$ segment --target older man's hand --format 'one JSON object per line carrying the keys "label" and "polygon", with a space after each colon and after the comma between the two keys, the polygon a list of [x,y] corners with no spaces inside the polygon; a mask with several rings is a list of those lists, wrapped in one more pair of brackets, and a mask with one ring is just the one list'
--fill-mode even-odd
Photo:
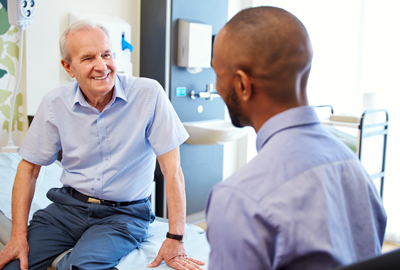
{"label": "older man's hand", "polygon": [[185,251],[184,244],[176,240],[166,239],[162,245],[155,260],[147,266],[152,268],[160,265],[163,260],[165,261],[167,265],[175,269],[180,270],[188,270],[203,269],[198,265],[204,265],[205,263],[195,259],[188,258]]}
{"label": "older man's hand", "polygon": [[29,247],[28,243],[25,238],[18,239],[11,237],[9,241],[0,252],[0,269],[3,269],[5,265],[7,265],[10,261],[18,259],[20,260],[20,269],[23,270],[28,269],[28,257]]}

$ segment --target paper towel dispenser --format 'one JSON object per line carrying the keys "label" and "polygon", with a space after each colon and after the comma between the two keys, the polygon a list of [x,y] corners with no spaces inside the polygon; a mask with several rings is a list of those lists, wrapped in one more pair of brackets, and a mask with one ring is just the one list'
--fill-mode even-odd
{"label": "paper towel dispenser", "polygon": [[110,38],[112,48],[112,52],[114,56],[117,68],[117,73],[123,75],[132,75],[132,71],[131,54],[132,50],[131,39],[131,25],[118,16],[114,16],[103,14],[92,13],[84,12],[71,12],[69,15],[69,23],[71,24],[81,19],[86,19],[91,20],[104,26],[108,30]]}
{"label": "paper towel dispenser", "polygon": [[212,26],[210,25],[190,22],[180,19],[178,21],[178,56],[177,65],[181,67],[186,67],[189,72],[195,73],[200,72],[202,68],[211,68],[212,35]]}

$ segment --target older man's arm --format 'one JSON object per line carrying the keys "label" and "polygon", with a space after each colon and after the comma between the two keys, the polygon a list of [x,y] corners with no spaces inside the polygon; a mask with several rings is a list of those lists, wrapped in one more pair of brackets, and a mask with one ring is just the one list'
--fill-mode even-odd
{"label": "older man's arm", "polygon": [[[166,187],[168,209],[169,229],[169,233],[179,235],[185,234],[186,206],[185,186],[183,173],[181,169],[180,160],[179,147],[161,156],[157,157],[160,167],[165,179]],[[195,259],[187,258],[184,246],[180,241],[167,238],[164,242],[156,258],[148,267],[157,267],[163,260],[171,267],[179,270],[190,269],[201,269],[197,264],[204,265],[204,263]]]}
{"label": "older man's arm", "polygon": [[1,269],[12,260],[20,259],[20,266],[22,270],[28,269],[28,256],[29,246],[27,240],[27,225],[28,217],[32,200],[34,194],[36,181],[40,171],[41,166],[33,164],[23,159],[19,164],[13,187],[12,200],[12,227],[10,240],[0,253],[0,269]]}

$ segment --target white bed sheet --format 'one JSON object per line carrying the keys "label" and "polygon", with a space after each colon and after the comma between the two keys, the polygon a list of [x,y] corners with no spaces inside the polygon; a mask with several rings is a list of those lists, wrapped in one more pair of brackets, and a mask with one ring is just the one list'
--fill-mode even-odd
{"label": "white bed sheet", "polygon": [[[11,220],[11,202],[12,188],[18,165],[22,158],[16,153],[0,153],[0,210]],[[62,185],[59,180],[62,172],[61,162],[57,161],[50,165],[42,167],[36,183],[35,195],[32,201],[31,210],[29,216],[29,220],[31,219],[34,212],[50,204],[51,202],[46,196],[47,191],[51,188],[56,187],[61,187]]]}
{"label": "white bed sheet", "polygon": [[[136,250],[132,251],[130,254],[123,258],[117,266],[118,270],[148,270],[147,265],[151,263],[155,258],[162,243],[165,239],[165,235],[168,229],[168,223],[157,220],[150,225],[149,236],[145,242]],[[185,244],[185,248],[188,256],[202,261],[207,264],[201,268],[208,269],[208,259],[210,248],[204,231],[200,228],[194,225],[186,224],[187,241]],[[163,262],[157,269],[172,269]]]}
{"label": "white bed sheet", "polygon": [[[151,263],[155,258],[162,244],[165,239],[165,235],[168,230],[168,220],[158,218],[150,225],[148,237],[141,246],[123,258],[117,266],[118,270],[133,270],[150,269],[146,266]],[[18,154],[0,153],[0,209],[8,219],[11,219],[11,196],[13,183],[18,164],[22,158]],[[50,202],[46,196],[47,191],[53,187],[62,187],[59,179],[63,169],[61,165],[58,161],[48,166],[43,166],[41,170],[37,181],[35,195],[32,202],[31,212],[29,218],[30,220],[33,213],[37,210],[46,207]],[[205,262],[207,264],[201,268],[206,270],[210,248],[204,231],[200,228],[194,225],[186,224],[187,241],[185,244],[186,251],[188,256]],[[10,227],[0,225],[0,235],[5,235],[9,234]],[[157,269],[171,269],[163,262]]]}

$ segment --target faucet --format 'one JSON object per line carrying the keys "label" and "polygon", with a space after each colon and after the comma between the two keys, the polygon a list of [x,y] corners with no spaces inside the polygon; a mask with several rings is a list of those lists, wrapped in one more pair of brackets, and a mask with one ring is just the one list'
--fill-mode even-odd
{"label": "faucet", "polygon": [[213,100],[213,98],[217,98],[221,96],[216,92],[213,91],[213,84],[207,84],[206,87],[206,91],[196,93],[196,91],[194,90],[191,91],[189,96],[190,96],[191,99],[200,98],[206,98],[206,100]]}

